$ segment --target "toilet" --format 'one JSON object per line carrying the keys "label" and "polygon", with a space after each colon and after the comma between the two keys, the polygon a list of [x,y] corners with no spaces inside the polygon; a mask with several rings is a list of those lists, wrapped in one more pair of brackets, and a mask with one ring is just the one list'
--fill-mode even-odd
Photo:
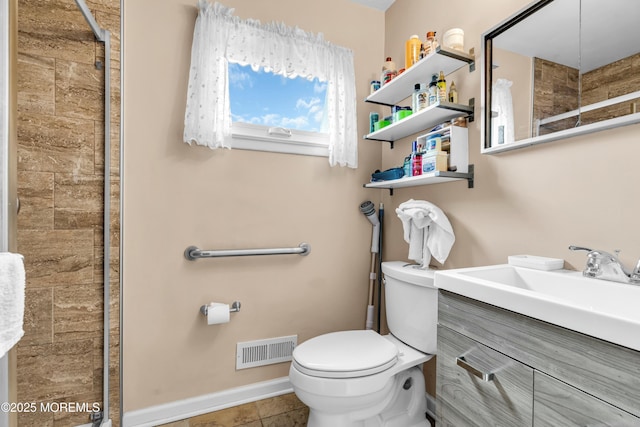
{"label": "toilet", "polygon": [[432,358],[436,351],[437,317],[437,290],[434,286],[434,272],[398,261],[382,262],[382,271],[384,278],[387,323],[391,334],[382,336],[371,330],[354,330],[328,333],[308,340],[294,348],[289,375],[290,382],[298,398],[310,408],[307,427],[430,427],[426,416],[427,402],[422,364]]}

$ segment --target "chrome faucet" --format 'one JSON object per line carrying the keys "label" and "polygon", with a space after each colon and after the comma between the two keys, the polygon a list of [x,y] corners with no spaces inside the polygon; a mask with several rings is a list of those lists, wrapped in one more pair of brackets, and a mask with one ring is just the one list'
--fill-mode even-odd
{"label": "chrome faucet", "polygon": [[627,269],[621,262],[618,257],[619,251],[614,251],[615,255],[599,250],[594,250],[587,248],[570,245],[569,249],[573,251],[586,251],[588,259],[583,274],[586,277],[596,278],[604,280],[640,285],[640,259],[633,270]]}

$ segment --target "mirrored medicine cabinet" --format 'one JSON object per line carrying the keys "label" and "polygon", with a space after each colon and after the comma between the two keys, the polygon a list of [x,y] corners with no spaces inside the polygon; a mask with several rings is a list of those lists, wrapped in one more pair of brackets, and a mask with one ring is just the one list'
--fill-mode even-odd
{"label": "mirrored medicine cabinet", "polygon": [[640,69],[640,0],[538,0],[482,35],[482,152],[488,154],[500,152],[640,122]]}

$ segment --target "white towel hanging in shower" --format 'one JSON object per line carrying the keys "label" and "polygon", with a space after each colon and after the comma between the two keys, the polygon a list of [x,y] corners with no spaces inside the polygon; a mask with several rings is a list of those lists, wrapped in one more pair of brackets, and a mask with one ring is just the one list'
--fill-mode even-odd
{"label": "white towel hanging in shower", "polygon": [[495,146],[508,143],[514,142],[515,138],[513,102],[511,91],[512,81],[505,79],[499,79],[492,85],[492,94],[491,109],[492,113],[491,124],[491,146]]}
{"label": "white towel hanging in shower", "polygon": [[0,253],[0,358],[4,356],[20,339],[24,335],[23,326],[24,309],[25,297],[25,272],[23,260],[23,256],[19,254],[9,253]]}

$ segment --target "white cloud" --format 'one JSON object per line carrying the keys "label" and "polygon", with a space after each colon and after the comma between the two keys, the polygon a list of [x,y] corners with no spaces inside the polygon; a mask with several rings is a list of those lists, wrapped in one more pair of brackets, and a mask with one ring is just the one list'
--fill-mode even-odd
{"label": "white cloud", "polygon": [[243,72],[237,72],[229,73],[229,80],[230,84],[242,90],[245,89],[251,89],[254,85],[254,81],[252,77],[249,73]]}
{"label": "white cloud", "polygon": [[327,85],[327,83],[326,82],[322,82],[316,81],[314,84],[314,93],[326,93]]}
{"label": "white cloud", "polygon": [[321,101],[320,100],[319,98],[312,98],[308,100],[302,99],[298,99],[296,102],[296,109],[309,110],[313,108],[315,106],[319,105]]}
{"label": "white cloud", "polygon": [[323,104],[320,98],[315,97],[308,99],[298,99],[296,103],[296,109],[300,110],[307,118],[311,120],[315,123],[321,123],[323,115]]}

